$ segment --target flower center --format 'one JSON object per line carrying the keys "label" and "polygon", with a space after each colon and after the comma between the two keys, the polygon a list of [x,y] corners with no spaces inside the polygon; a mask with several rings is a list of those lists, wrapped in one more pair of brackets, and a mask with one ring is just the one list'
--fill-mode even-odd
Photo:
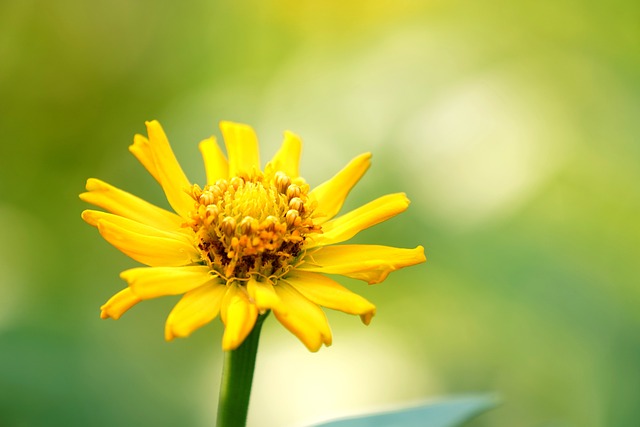
{"label": "flower center", "polygon": [[265,278],[280,277],[288,272],[299,261],[305,236],[311,233],[321,232],[319,226],[313,224],[311,217],[314,208],[308,198],[309,187],[300,177],[293,180],[281,171],[269,176],[260,173],[250,178],[237,176],[227,180],[222,179],[201,189],[197,184],[190,189],[190,194],[196,202],[187,225],[196,233],[196,242],[204,261],[220,276],[226,280],[247,279],[254,274]]}

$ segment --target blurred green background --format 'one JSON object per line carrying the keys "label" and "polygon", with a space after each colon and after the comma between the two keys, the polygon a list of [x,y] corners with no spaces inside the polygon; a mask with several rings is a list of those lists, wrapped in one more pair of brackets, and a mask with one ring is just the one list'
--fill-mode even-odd
{"label": "blurred green background", "polygon": [[637,261],[640,239],[640,3],[629,1],[320,1],[154,2],[61,0],[57,2],[5,0],[0,2],[0,413],[1,426],[205,426],[214,424],[221,358],[219,320],[198,331],[189,339],[165,343],[162,324],[177,297],[142,303],[117,322],[100,320],[98,307],[124,285],[117,273],[137,264],[107,244],[79,216],[85,206],[77,197],[88,177],[98,177],[166,207],[161,191],[127,150],[134,133],[144,133],[144,120],[159,119],[190,179],[199,183],[205,178],[196,143],[217,131],[218,120],[249,122],[260,136],[263,163],[276,152],[284,129],[296,131],[305,141],[301,172],[313,186],[325,180],[359,152],[373,151],[373,167],[348,199],[347,210],[389,192],[406,191],[413,202],[408,212],[357,237],[359,242],[426,248],[428,263],[392,274],[384,284],[370,287],[354,280],[343,282],[378,305],[378,314],[369,328],[355,317],[329,312],[335,344],[313,355],[271,317],[264,328],[249,422],[253,426],[299,426],[347,414],[382,409],[441,396],[496,392],[505,403],[469,426],[636,426],[640,421],[640,269]]}

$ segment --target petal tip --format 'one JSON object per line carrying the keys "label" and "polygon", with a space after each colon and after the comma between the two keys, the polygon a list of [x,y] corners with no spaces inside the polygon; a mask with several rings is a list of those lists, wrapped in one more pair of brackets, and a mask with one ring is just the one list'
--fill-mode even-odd
{"label": "petal tip", "polygon": [[173,341],[176,336],[173,332],[172,328],[168,322],[167,321],[167,325],[165,327],[165,331],[164,335],[165,341],[169,342]]}
{"label": "petal tip", "polygon": [[122,313],[115,312],[110,308],[112,308],[108,303],[100,307],[101,312],[100,315],[101,319],[108,319],[110,318],[114,320],[118,320],[121,316]]}
{"label": "petal tip", "polygon": [[367,168],[370,165],[371,161],[373,155],[372,152],[366,152],[356,157],[360,162],[365,163],[367,164]]}
{"label": "petal tip", "polygon": [[332,339],[332,335],[328,335],[323,337],[323,343],[326,347],[330,347],[331,346],[333,342]]}
{"label": "petal tip", "polygon": [[95,212],[97,212],[93,210],[84,210],[81,214],[81,218],[87,223],[92,226],[100,228],[99,227],[99,221],[94,213]]}
{"label": "petal tip", "polygon": [[147,144],[148,140],[144,135],[140,134],[135,134],[133,140],[133,142],[128,148],[130,152],[133,152],[142,145]]}
{"label": "petal tip", "polygon": [[419,252],[420,258],[421,259],[419,262],[419,263],[426,262],[427,260],[424,247],[421,244],[414,249],[417,252]]}
{"label": "petal tip", "polygon": [[360,315],[360,320],[361,318],[362,323],[368,326],[375,315],[376,313],[376,311],[375,306],[373,309],[367,312]]}
{"label": "petal tip", "polygon": [[240,342],[236,339],[227,338],[226,340],[224,336],[223,335],[222,346],[223,351],[230,351],[234,350],[238,348],[242,342],[240,340]]}
{"label": "petal tip", "polygon": [[326,340],[324,336],[314,337],[311,339],[302,339],[298,337],[310,352],[317,353],[324,343],[327,347],[331,345],[331,342],[329,338],[329,344],[326,344]]}
{"label": "petal tip", "polygon": [[125,270],[121,272],[120,272],[119,276],[122,280],[126,281],[129,285],[133,282],[132,278],[131,273],[130,274],[131,269],[127,270]]}
{"label": "petal tip", "polygon": [[202,140],[198,145],[198,146],[201,152],[205,148],[206,148],[207,145],[213,144],[217,144],[217,138],[216,140],[215,136],[209,136],[211,137]]}
{"label": "petal tip", "polygon": [[285,130],[283,133],[285,139],[294,139],[299,140],[301,139],[299,135],[296,133],[290,130]]}
{"label": "petal tip", "polygon": [[232,121],[228,121],[224,120],[226,121],[220,121],[219,123],[219,127],[223,133],[227,131],[235,128],[238,129],[248,129],[252,130],[254,129],[250,126],[246,124]]}
{"label": "petal tip", "polygon": [[94,191],[102,189],[104,186],[102,181],[98,179],[94,178],[88,178],[86,182],[85,189],[88,191]]}

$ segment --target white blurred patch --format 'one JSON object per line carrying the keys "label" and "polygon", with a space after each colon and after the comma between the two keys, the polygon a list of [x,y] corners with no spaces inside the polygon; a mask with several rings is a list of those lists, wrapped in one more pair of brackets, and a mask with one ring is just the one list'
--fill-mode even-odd
{"label": "white blurred patch", "polygon": [[381,145],[389,142],[399,118],[404,116],[415,102],[415,95],[431,85],[428,76],[442,71],[427,68],[429,56],[443,51],[434,38],[430,38],[431,33],[421,28],[412,28],[374,40],[366,46],[348,47],[326,51],[302,50],[280,69],[266,95],[261,115],[264,129],[271,128],[270,135],[286,127],[300,134],[306,143],[302,163],[304,176],[328,178],[356,155],[368,151],[375,151]]}
{"label": "white blurred patch", "polygon": [[564,162],[566,148],[574,138],[567,125],[568,121],[551,92],[545,93],[545,87],[535,80],[528,81],[522,67],[496,72],[452,87],[442,93],[440,97],[427,103],[407,120],[398,140],[409,171],[403,175],[410,178],[414,193],[412,199],[441,219],[443,223],[463,230],[487,221],[509,215],[525,203],[545,181],[551,177]]}
{"label": "white blurred patch", "polygon": [[[551,62],[561,70],[572,63],[571,57],[514,57],[487,70],[486,57],[491,53],[469,44],[464,35],[457,37],[439,27],[417,26],[375,36],[366,46],[356,45],[327,50],[302,49],[282,66],[261,92],[248,75],[239,74],[231,81],[205,88],[187,96],[174,107],[171,117],[186,116],[184,129],[194,129],[206,122],[206,127],[198,135],[209,135],[209,113],[223,111],[225,116],[214,119],[253,120],[261,143],[263,165],[280,145],[282,130],[289,129],[299,134],[306,141],[301,165],[302,173],[313,186],[329,178],[356,155],[366,151],[378,152],[381,145],[399,147],[399,157],[407,160],[407,170],[400,174],[411,179],[407,188],[412,201],[442,220],[442,225],[458,229],[468,229],[515,212],[563,165],[568,146],[576,140],[575,120],[549,71]],[[206,112],[206,116],[193,119],[193,111]],[[374,156],[376,162],[385,160]]]}
{"label": "white blurred patch", "polygon": [[259,353],[259,359],[255,377],[248,423],[251,426],[301,426],[362,412],[373,411],[377,408],[423,396],[426,390],[437,390],[434,379],[424,361],[417,362],[402,342],[395,342],[392,333],[384,334],[384,340],[373,340],[370,335],[354,333],[351,337],[341,334],[340,341],[328,348],[322,348],[318,353],[310,353],[298,342],[287,337],[272,344]]}

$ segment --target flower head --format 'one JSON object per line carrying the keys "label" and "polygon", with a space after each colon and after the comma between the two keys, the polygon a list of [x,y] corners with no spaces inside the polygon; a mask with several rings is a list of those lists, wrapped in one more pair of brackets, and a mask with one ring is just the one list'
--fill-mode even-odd
{"label": "flower head", "polygon": [[423,248],[405,249],[372,245],[339,245],[362,230],[399,214],[408,207],[409,201],[403,193],[386,195],[335,219],[348,193],[368,169],[371,155],[367,153],[357,157],[331,179],[312,190],[298,172],[301,142],[297,135],[285,131],[282,147],[261,171],[257,138],[252,127],[225,121],[220,124],[229,160],[212,137],[199,143],[206,170],[207,183],[202,187],[189,181],[177,161],[161,126],[157,121],[147,122],[148,138],[137,134],[130,150],[161,186],[175,214],[97,179],[89,179],[81,199],[108,211],[84,210],[81,218],[96,227],[106,240],[127,255],[148,267],[133,268],[120,273],[129,286],[116,294],[101,307],[101,317],[117,319],[139,301],[169,295],[183,295],[168,316],[165,329],[166,340],[187,336],[220,315],[225,327],[222,344],[224,350],[237,348],[251,331],[259,314],[271,310],[279,321],[312,351],[331,344],[331,332],[321,306],[357,315],[367,325],[376,312],[373,304],[323,274],[336,274],[363,280],[371,284],[383,281],[391,271],[425,261]]}

